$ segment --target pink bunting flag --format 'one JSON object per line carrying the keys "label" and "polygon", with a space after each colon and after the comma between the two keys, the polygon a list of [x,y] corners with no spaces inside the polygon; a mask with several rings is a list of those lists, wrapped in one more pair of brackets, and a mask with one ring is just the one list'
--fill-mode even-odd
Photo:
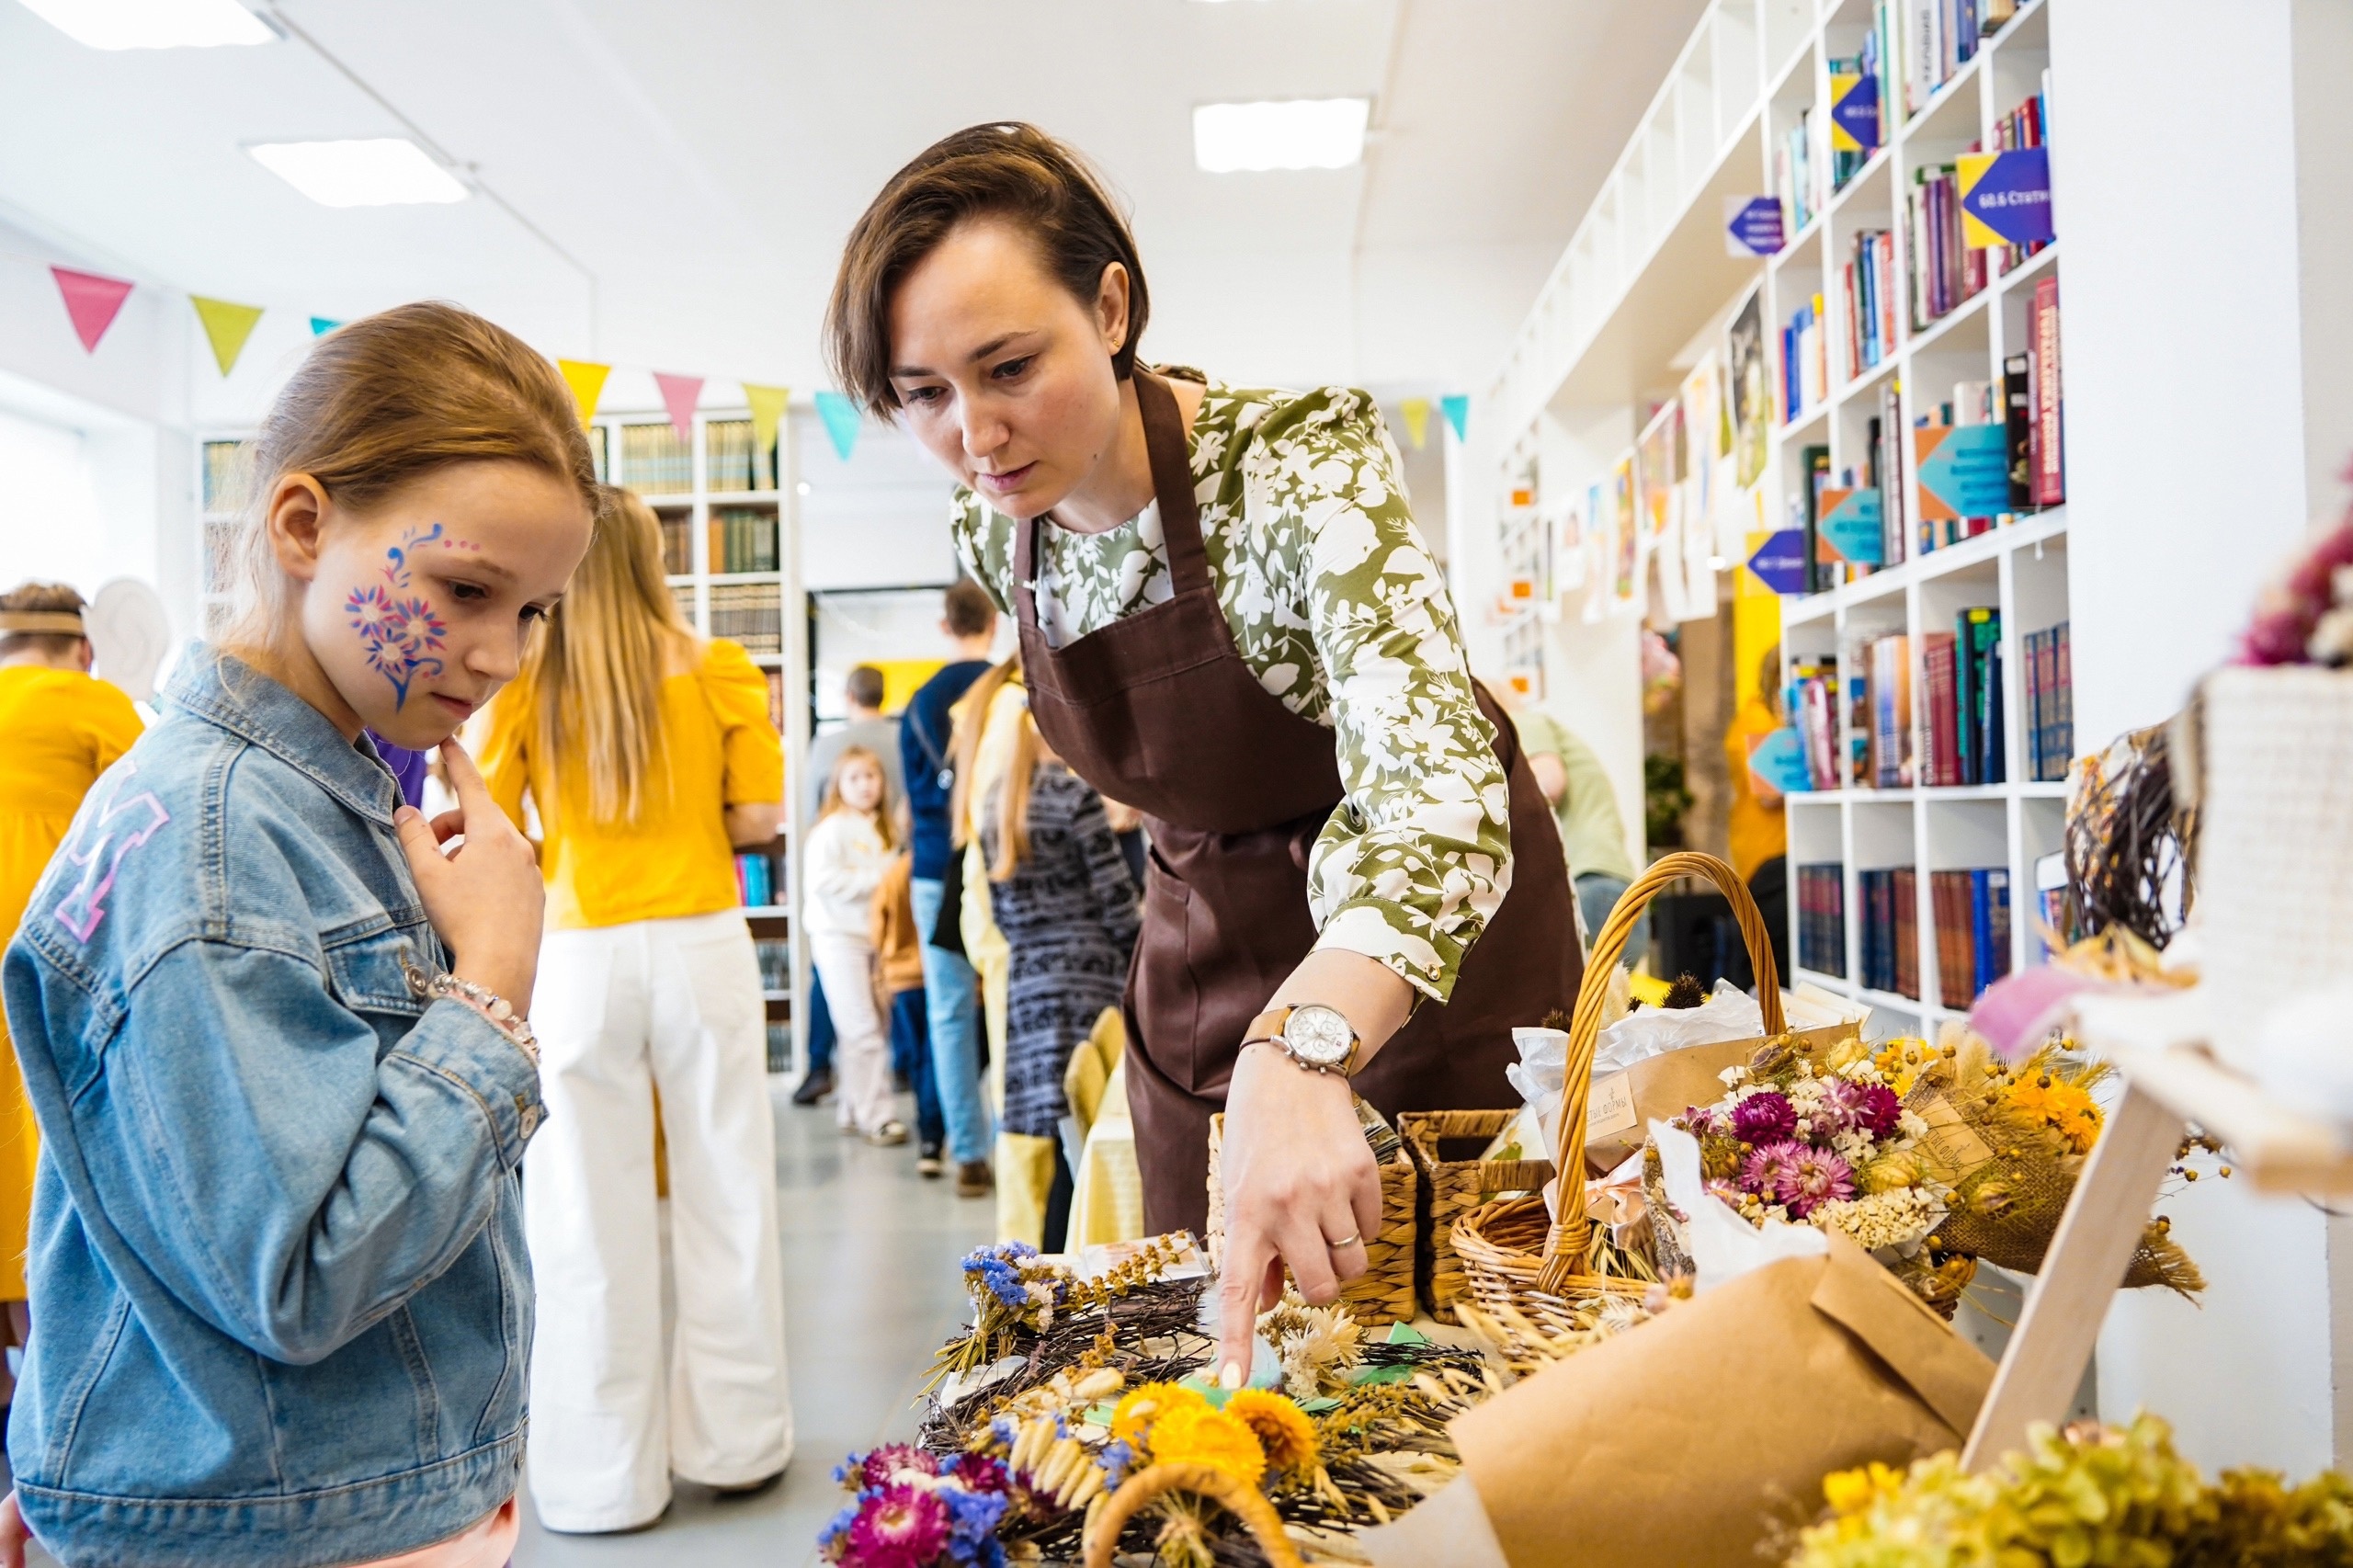
{"label": "pink bunting flag", "polygon": [[705,378],[654,372],[654,376],[674,427],[682,442],[691,442],[693,416]]}
{"label": "pink bunting flag", "polygon": [[94,353],[134,286],[133,282],[53,266],[51,269],[75,332],[86,351]]}

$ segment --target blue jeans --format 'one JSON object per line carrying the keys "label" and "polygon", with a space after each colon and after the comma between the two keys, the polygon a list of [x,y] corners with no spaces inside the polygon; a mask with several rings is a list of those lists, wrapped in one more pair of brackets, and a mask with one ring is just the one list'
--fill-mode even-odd
{"label": "blue jeans", "polygon": [[915,1096],[917,1136],[922,1148],[935,1148],[944,1141],[944,1128],[927,1032],[926,994],[920,986],[899,991],[892,995],[889,1028],[893,1069],[907,1074]]}
{"label": "blue jeans", "polygon": [[[1574,892],[1587,928],[1588,938],[1597,937],[1618,901],[1631,884],[1628,881],[1604,873],[1590,872],[1574,877]],[[1636,926],[1631,933],[1620,962],[1630,969],[1639,964],[1646,951],[1649,930],[1647,918]]]}
{"label": "blue jeans", "polygon": [[909,889],[918,932],[926,938],[921,950],[936,1091],[945,1126],[949,1154],[960,1164],[987,1159],[993,1131],[979,1077],[979,1034],[982,1026],[978,975],[962,955],[933,946],[927,938],[937,926],[944,897],[944,882],[934,879],[914,879]]}
{"label": "blue jeans", "polygon": [[813,965],[810,971],[808,999],[810,1017],[807,1074],[831,1075],[836,1034],[819,979]]}

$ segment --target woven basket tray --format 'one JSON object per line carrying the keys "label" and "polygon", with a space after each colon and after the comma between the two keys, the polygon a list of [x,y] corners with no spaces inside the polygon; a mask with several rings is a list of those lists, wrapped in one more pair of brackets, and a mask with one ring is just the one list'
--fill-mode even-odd
{"label": "woven basket tray", "polygon": [[1682,878],[1699,876],[1713,881],[1730,902],[1754,966],[1765,1035],[1769,1038],[1785,1032],[1778,971],[1760,912],[1731,866],[1705,853],[1679,852],[1662,857],[1625,892],[1595,940],[1571,1025],[1556,1156],[1558,1222],[1549,1219],[1541,1195],[1478,1206],[1455,1221],[1451,1238],[1478,1305],[1509,1324],[1513,1312],[1549,1335],[1575,1329],[1578,1310],[1610,1295],[1640,1297],[1647,1288],[1635,1280],[1584,1274],[1589,1231],[1586,1211],[1585,1148],[1592,1069],[1608,979],[1620,961],[1631,933],[1650,900]]}
{"label": "woven basket tray", "polygon": [[1482,1149],[1520,1114],[1510,1110],[1472,1111],[1401,1112],[1398,1130],[1412,1157],[1419,1177],[1415,1265],[1417,1290],[1423,1308],[1439,1322],[1457,1324],[1456,1302],[1470,1294],[1470,1286],[1452,1238],[1455,1221],[1503,1193],[1538,1191],[1552,1176],[1552,1165],[1544,1160],[1492,1161],[1445,1156],[1448,1143],[1473,1142]]}
{"label": "woven basket tray", "polygon": [[[1378,1233],[1363,1238],[1369,1263],[1365,1273],[1342,1286],[1339,1302],[1361,1324],[1377,1325],[1411,1321],[1416,1312],[1415,1258],[1417,1175],[1410,1157],[1402,1149],[1381,1168],[1381,1218]],[[1223,1115],[1211,1118],[1209,1139],[1208,1210],[1208,1250],[1213,1268],[1222,1268],[1225,1233],[1221,1162]]]}

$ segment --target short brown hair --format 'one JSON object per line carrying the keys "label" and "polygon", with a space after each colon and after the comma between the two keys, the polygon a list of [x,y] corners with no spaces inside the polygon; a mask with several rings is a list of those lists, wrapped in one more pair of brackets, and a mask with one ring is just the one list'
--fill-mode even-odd
{"label": "short brown hair", "polygon": [[838,384],[881,419],[892,418],[900,403],[890,379],[889,311],[894,292],[909,272],[962,222],[982,216],[1002,216],[1038,244],[1048,266],[1072,295],[1092,308],[1108,265],[1122,264],[1131,281],[1128,331],[1112,361],[1117,379],[1129,380],[1150,311],[1146,282],[1131,233],[1097,174],[1075,149],[1028,123],[998,122],[966,128],[936,142],[897,172],[858,221],[847,243],[828,307],[825,329],[827,360]]}
{"label": "short brown hair", "polygon": [[[87,601],[71,585],[28,581],[0,596],[0,611],[80,616]],[[59,631],[0,631],[0,658],[28,651],[51,657],[70,653],[87,635]]]}
{"label": "short brown hair", "polygon": [[846,679],[846,693],[849,700],[860,707],[880,710],[885,697],[886,682],[884,673],[877,666],[863,664],[850,668]]}
{"label": "short brown hair", "polygon": [[951,635],[960,638],[972,637],[989,632],[994,627],[997,612],[994,602],[983,588],[970,577],[961,576],[946,589],[944,599],[946,625]]}
{"label": "short brown hair", "polygon": [[403,305],[346,324],[316,341],[276,399],[256,438],[248,463],[250,513],[237,547],[242,580],[240,610],[230,641],[267,646],[271,637],[281,583],[261,512],[277,483],[287,474],[308,473],[339,506],[365,514],[410,481],[451,463],[474,460],[520,460],[572,484],[593,515],[598,504],[594,464],[576,403],[553,365],[511,333],[455,305],[430,301]]}

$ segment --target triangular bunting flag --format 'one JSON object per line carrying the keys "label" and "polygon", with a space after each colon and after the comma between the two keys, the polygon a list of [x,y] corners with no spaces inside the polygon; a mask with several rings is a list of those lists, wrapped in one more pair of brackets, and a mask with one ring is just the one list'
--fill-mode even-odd
{"label": "triangular bunting flag", "polygon": [[1467,439],[1467,421],[1470,399],[1465,393],[1444,396],[1439,402],[1445,419],[1454,431],[1458,440]]}
{"label": "triangular bunting flag", "polygon": [[191,295],[191,304],[198,314],[222,377],[231,374],[263,312],[263,308]]}
{"label": "triangular bunting flag", "polygon": [[785,387],[744,383],[744,391],[752,415],[756,450],[763,453],[770,451],[777,444],[779,423],[788,407],[789,391]]}
{"label": "triangular bunting flag", "polygon": [[691,442],[693,416],[705,378],[653,372],[654,377],[675,430],[682,442]]}
{"label": "triangular bunting flag", "polygon": [[838,392],[822,391],[815,393],[815,405],[834,446],[842,460],[847,462],[852,456],[862,425],[862,416],[857,404],[848,397]]}
{"label": "triangular bunting flag", "polygon": [[591,363],[560,358],[557,362],[559,369],[574,394],[584,426],[592,421],[601,397],[601,392],[611,368],[608,364]]}
{"label": "triangular bunting flag", "polygon": [[1431,410],[1430,401],[1421,398],[1408,398],[1400,403],[1400,410],[1413,448],[1419,449],[1426,445],[1428,417]]}
{"label": "triangular bunting flag", "polygon": [[94,353],[134,286],[132,282],[54,266],[51,269],[58,285],[71,322],[86,352]]}
{"label": "triangular bunting flag", "polygon": [[322,336],[331,333],[345,324],[342,321],[314,316],[310,319],[310,325],[314,336]]}

